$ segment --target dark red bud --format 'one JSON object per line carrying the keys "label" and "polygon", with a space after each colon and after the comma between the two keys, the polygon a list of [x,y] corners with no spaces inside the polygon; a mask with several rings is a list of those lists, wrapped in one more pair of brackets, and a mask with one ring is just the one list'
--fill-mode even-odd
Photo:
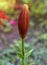
{"label": "dark red bud", "polygon": [[25,3],[20,13],[20,15],[18,21],[18,25],[19,33],[21,37],[21,38],[25,38],[26,34],[28,30],[29,23],[30,17],[30,13],[28,7],[27,3],[26,5]]}

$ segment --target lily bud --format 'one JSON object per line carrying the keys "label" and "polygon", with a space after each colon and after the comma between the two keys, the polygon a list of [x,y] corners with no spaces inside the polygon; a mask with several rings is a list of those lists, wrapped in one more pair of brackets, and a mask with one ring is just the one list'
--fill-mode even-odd
{"label": "lily bud", "polygon": [[18,21],[18,25],[19,33],[21,37],[21,38],[25,38],[28,28],[29,24],[30,17],[30,13],[28,7],[27,3],[26,5],[25,3],[20,13],[20,15]]}

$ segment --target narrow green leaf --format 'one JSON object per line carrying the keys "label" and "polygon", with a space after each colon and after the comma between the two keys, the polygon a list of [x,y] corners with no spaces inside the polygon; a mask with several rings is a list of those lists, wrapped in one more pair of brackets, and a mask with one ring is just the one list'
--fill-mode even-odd
{"label": "narrow green leaf", "polygon": [[28,58],[31,54],[33,51],[33,49],[31,50],[25,54],[25,58]]}

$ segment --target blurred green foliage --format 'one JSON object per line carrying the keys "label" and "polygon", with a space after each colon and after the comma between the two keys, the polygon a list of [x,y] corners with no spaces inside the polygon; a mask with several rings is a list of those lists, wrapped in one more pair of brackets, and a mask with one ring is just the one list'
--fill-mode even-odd
{"label": "blurred green foliage", "polygon": [[30,8],[31,12],[31,14],[36,15],[42,15],[46,13],[47,13],[47,0],[23,0],[23,2],[28,4]]}
{"label": "blurred green foliage", "polygon": [[[47,33],[44,34],[40,36],[38,36],[36,40],[32,39],[32,44],[29,43],[25,43],[25,49],[26,49],[25,53],[28,52],[27,54],[29,55],[24,54],[27,56],[30,55],[29,57],[29,60],[28,60],[28,65],[47,65],[47,47],[46,47],[47,46]],[[10,46],[9,45],[7,45],[8,47],[6,47],[6,49],[3,50],[0,50],[0,63],[1,63],[1,65],[14,65],[15,62],[19,63],[19,62],[17,62],[18,60],[21,61],[19,60],[19,57],[21,58],[22,57],[21,54],[19,54],[17,55],[17,53],[21,52],[21,41],[17,41],[17,40],[15,40],[13,41],[13,44],[11,44]],[[30,52],[32,52],[30,49],[34,49],[33,53],[30,55]],[[45,41],[43,43],[40,42]],[[25,63],[27,60],[25,60]],[[28,52],[30,50],[30,52]],[[8,43],[7,43],[8,44]],[[6,46],[6,45],[5,46]],[[35,46],[36,45],[36,46]],[[5,60],[4,60],[5,59]]]}

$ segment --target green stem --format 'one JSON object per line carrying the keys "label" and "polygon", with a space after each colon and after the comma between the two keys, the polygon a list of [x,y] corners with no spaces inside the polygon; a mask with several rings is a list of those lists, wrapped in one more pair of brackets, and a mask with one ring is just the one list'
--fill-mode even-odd
{"label": "green stem", "polygon": [[22,61],[22,65],[24,65],[24,39],[22,37],[22,54],[23,56]]}

